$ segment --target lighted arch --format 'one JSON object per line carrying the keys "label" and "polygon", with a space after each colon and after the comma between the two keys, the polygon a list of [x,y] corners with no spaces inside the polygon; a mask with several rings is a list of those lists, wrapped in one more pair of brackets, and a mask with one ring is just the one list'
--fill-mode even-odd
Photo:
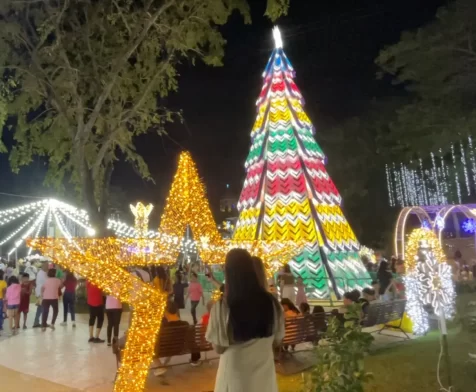
{"label": "lighted arch", "polygon": [[405,254],[405,230],[406,224],[408,217],[412,214],[416,215],[422,224],[426,219],[430,225],[433,226],[432,221],[428,213],[424,208],[417,206],[412,206],[410,207],[404,207],[401,211],[397,220],[395,231],[394,242],[395,255],[398,257],[403,259]]}
{"label": "lighted arch", "polygon": [[[476,210],[473,205],[466,205],[449,205],[443,206],[437,213],[435,218],[435,222],[440,217],[445,221],[450,212],[454,211],[457,212],[461,212],[468,218],[472,219],[476,218]],[[442,232],[445,226],[438,228],[434,228],[438,230],[438,238],[441,245],[442,239]]]}

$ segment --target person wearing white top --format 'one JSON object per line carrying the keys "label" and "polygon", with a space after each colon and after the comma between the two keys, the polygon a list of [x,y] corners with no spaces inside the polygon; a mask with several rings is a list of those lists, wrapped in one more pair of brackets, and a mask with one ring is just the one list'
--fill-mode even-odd
{"label": "person wearing white top", "polygon": [[36,281],[37,269],[35,266],[31,265],[31,263],[30,262],[26,262],[25,266],[26,266],[24,273],[27,273],[29,276],[29,282]]}
{"label": "person wearing white top", "polygon": [[[36,276],[36,283],[35,294],[38,300],[42,297],[42,289],[45,283],[47,278],[48,265],[45,261],[42,265]],[[33,328],[37,328],[41,327],[40,320],[41,315],[43,310],[41,305],[41,301],[37,301],[37,306],[34,323]]]}

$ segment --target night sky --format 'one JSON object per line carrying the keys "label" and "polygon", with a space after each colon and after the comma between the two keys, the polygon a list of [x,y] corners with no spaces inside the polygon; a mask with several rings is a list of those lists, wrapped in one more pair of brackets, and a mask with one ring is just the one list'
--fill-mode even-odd
{"label": "night sky", "polygon": [[[167,98],[167,105],[174,110],[183,109],[184,124],[167,125],[168,138],[150,134],[137,138],[137,148],[149,164],[155,184],[140,179],[130,167],[123,163],[116,165],[112,184],[123,189],[129,203],[141,200],[157,204],[156,219],[171,182],[180,149],[189,149],[198,165],[200,173],[206,184],[213,209],[217,211],[219,198],[226,192],[226,183],[238,197],[245,176],[244,163],[250,144],[250,133],[255,117],[255,102],[262,85],[261,74],[274,46],[271,30],[273,24],[263,16],[266,0],[251,0],[253,24],[245,26],[240,15],[235,15],[222,30],[227,43],[223,67],[215,68],[184,63],[180,67],[179,91]],[[388,80],[377,81],[375,77],[377,69],[373,62],[380,49],[398,41],[402,31],[419,27],[433,18],[437,8],[445,1],[381,0],[377,6],[375,0],[292,0],[289,14],[278,21],[283,37],[285,51],[296,71],[296,82],[306,101],[305,109],[316,127],[316,138],[319,143],[326,130],[350,117],[363,112],[370,101],[398,93]],[[44,166],[39,160],[16,176],[10,173],[7,156],[1,155],[0,160],[0,191],[30,195],[54,195],[55,191],[41,188]],[[0,195],[0,207],[28,202],[29,200]],[[328,169],[332,177],[332,168],[339,164],[328,154]],[[3,139],[10,144],[8,133]],[[344,188],[345,184],[336,183],[338,188]]]}

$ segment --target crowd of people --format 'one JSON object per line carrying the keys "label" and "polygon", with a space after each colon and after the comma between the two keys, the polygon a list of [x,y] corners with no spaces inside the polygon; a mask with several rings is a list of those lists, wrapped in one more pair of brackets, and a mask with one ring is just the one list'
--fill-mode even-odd
{"label": "crowd of people", "polygon": [[[189,307],[193,324],[201,324],[206,331],[206,338],[220,355],[215,391],[236,390],[258,391],[264,388],[269,391],[276,391],[273,347],[284,338],[284,319],[326,312],[322,306],[316,306],[311,310],[302,278],[293,276],[289,265],[285,265],[279,273],[272,277],[267,276],[262,261],[241,249],[234,249],[228,253],[224,267],[224,282],[215,278],[211,270],[206,270],[205,276],[222,292],[221,300],[205,302],[204,290],[198,276],[198,264],[183,267],[166,269],[160,266],[130,269],[140,280],[168,293],[169,297],[160,332],[164,334],[169,328],[190,325],[184,318],[184,308]],[[48,327],[54,330],[59,311],[59,298],[63,298],[63,327],[70,321],[76,328],[75,304],[78,280],[73,273],[64,271],[44,262],[36,272],[29,266],[18,276],[11,274],[5,282],[4,272],[0,270],[0,305],[6,313],[12,333],[17,334],[20,327],[27,328],[27,317],[32,295],[36,296],[36,309],[33,327],[45,331]],[[106,295],[91,282],[86,282],[86,290],[89,313],[89,342],[124,345],[126,337],[119,336],[123,305],[116,298]],[[379,299],[386,300],[396,297],[402,291],[392,273],[392,264],[382,259],[378,266],[372,288],[366,288],[361,293],[356,290],[344,294],[342,307],[331,312],[338,316],[344,314],[349,305],[361,302],[363,317],[370,303]],[[164,373],[169,359],[157,357],[154,364],[156,376]],[[195,367],[200,364],[200,352],[191,353],[190,364]],[[200,302],[207,307],[205,314],[199,319],[197,311]],[[107,326],[106,339],[100,338],[105,317],[107,315]],[[0,329],[4,321],[0,317]]]}

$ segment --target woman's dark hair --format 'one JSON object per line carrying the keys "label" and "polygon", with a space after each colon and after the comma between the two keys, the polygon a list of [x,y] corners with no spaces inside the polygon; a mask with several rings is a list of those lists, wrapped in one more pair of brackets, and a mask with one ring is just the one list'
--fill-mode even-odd
{"label": "woman's dark hair", "polygon": [[304,302],[302,302],[299,306],[300,310],[302,314],[309,314],[310,312],[310,307],[308,303]]}
{"label": "woman's dark hair", "polygon": [[387,261],[383,260],[382,260],[380,264],[377,272],[377,276],[381,275],[382,274],[387,273],[389,269],[389,265]]}
{"label": "woman's dark hair", "polygon": [[4,271],[2,270],[0,270],[0,280],[3,280],[4,275]]}
{"label": "woman's dark hair", "polygon": [[363,293],[368,295],[373,296],[375,295],[375,290],[372,289],[367,287],[368,288],[364,288],[363,291]]}
{"label": "woman's dark hair", "polygon": [[229,327],[231,331],[233,341],[238,342],[244,342],[258,338],[270,337],[273,333],[275,312],[281,312],[279,305],[272,295],[266,291],[264,287],[260,284],[251,255],[245,249],[233,249],[228,252],[225,262],[225,299],[229,309]]}
{"label": "woman's dark hair", "polygon": [[10,276],[10,278],[8,280],[8,286],[9,286],[13,284],[19,284],[19,281],[17,277],[15,276]]}
{"label": "woman's dark hair", "polygon": [[70,271],[69,270],[66,274],[65,281],[75,281],[77,280],[74,274]]}
{"label": "woman's dark hair", "polygon": [[259,257],[253,256],[252,257],[252,258],[257,276],[260,283],[267,291],[267,283],[266,274],[263,262]]}
{"label": "woman's dark hair", "polygon": [[182,275],[178,270],[175,274],[176,282],[178,283],[182,283]]}
{"label": "woman's dark hair", "polygon": [[27,278],[29,278],[29,274],[27,273],[22,273],[22,277]]}
{"label": "woman's dark hair", "polygon": [[164,267],[162,266],[158,266],[156,270],[156,276],[160,279],[164,281],[168,280],[167,279],[167,274]]}
{"label": "woman's dark hair", "polygon": [[192,271],[191,276],[198,279],[198,277],[197,273],[193,272]]}
{"label": "woman's dark hair", "polygon": [[285,264],[284,267],[284,272],[287,273],[291,273],[291,269],[289,264]]}
{"label": "woman's dark hair", "polygon": [[313,312],[311,313],[315,314],[320,313],[325,313],[325,309],[320,305],[316,305],[315,307],[314,305]]}
{"label": "woman's dark hair", "polygon": [[281,301],[281,305],[285,305],[291,310],[297,313],[298,315],[300,312],[299,310],[292,301],[288,298],[282,298]]}
{"label": "woman's dark hair", "polygon": [[48,277],[56,277],[56,269],[50,269],[49,271],[48,269],[47,276]]}

